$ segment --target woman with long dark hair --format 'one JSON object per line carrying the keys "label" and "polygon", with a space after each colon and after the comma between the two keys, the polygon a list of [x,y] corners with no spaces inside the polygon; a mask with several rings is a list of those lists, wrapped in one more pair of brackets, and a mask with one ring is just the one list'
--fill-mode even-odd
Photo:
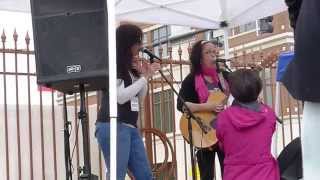
{"label": "woman with long dark hair", "polygon": [[[148,64],[144,63],[141,65],[137,61],[137,57],[142,44],[142,31],[138,26],[127,24],[118,27],[116,31],[117,49],[117,103],[118,107],[117,140],[117,180],[124,180],[128,168],[136,179],[152,180],[152,172],[147,158],[142,139],[137,128],[137,123],[139,112],[139,103],[141,103],[147,91],[147,79],[154,74],[154,72],[160,69],[160,65],[158,63]],[[110,156],[110,134],[109,103],[108,92],[104,91],[102,98],[101,107],[100,107],[96,124],[96,132],[95,134],[104,156],[106,166],[108,170],[107,175],[109,178]],[[110,104],[111,106],[116,104]]]}
{"label": "woman with long dark hair", "polygon": [[[227,85],[227,73],[223,72],[225,78],[219,79],[218,76],[216,64],[216,60],[218,53],[218,43],[211,41],[204,41],[202,40],[195,43],[192,49],[190,60],[191,60],[191,71],[189,75],[183,80],[181,88],[179,94],[186,102],[186,104],[192,112],[211,111],[218,113],[224,109],[225,104],[207,102],[210,93],[214,93],[215,90],[220,90],[228,95],[228,87],[223,87],[222,84]],[[222,172],[223,172],[223,160],[224,156],[222,152],[219,148],[217,144],[216,144],[211,147],[199,149],[196,154],[199,168],[201,180],[212,180],[214,177],[214,165],[215,153],[217,153],[219,159]],[[177,109],[182,112],[183,110],[183,103],[178,98]]]}

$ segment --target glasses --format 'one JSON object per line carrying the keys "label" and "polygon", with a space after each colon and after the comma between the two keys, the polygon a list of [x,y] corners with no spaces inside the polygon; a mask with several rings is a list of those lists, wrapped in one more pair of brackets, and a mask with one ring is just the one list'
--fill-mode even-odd
{"label": "glasses", "polygon": [[205,56],[206,55],[211,54],[217,55],[217,51],[213,50],[209,51],[204,51]]}
{"label": "glasses", "polygon": [[201,43],[201,45],[205,44],[211,41],[202,40]]}

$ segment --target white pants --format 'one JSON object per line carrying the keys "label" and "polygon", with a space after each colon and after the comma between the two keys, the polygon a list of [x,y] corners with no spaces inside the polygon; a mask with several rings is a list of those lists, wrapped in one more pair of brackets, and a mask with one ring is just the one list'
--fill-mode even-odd
{"label": "white pants", "polygon": [[303,117],[302,124],[302,135],[301,139],[302,145],[302,150],[303,170],[304,180],[319,180],[320,178],[320,103],[305,102],[304,105]]}

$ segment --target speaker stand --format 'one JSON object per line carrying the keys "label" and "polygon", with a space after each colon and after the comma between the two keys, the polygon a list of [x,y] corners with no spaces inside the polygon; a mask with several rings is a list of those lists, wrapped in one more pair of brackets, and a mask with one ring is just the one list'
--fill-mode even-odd
{"label": "speaker stand", "polygon": [[98,176],[94,175],[91,174],[91,164],[90,151],[89,136],[88,134],[89,130],[88,117],[86,109],[85,100],[85,93],[84,84],[80,84],[79,88],[80,92],[80,110],[78,113],[78,117],[81,122],[82,127],[83,143],[84,167],[80,167],[79,178],[79,180],[98,180]]}
{"label": "speaker stand", "polygon": [[72,161],[70,155],[70,144],[69,137],[70,139],[69,127],[71,124],[68,120],[67,115],[67,111],[66,96],[67,95],[63,94],[63,98],[64,114],[64,140],[65,160],[66,176],[66,180],[72,180]]}

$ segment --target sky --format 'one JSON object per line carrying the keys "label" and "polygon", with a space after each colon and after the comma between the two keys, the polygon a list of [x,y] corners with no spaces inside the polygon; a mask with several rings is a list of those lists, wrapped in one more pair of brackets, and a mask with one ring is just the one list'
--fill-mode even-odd
{"label": "sky", "polygon": [[[33,40],[32,25],[31,14],[18,12],[0,11],[0,37],[4,31],[6,35],[6,42],[5,44],[7,49],[14,49],[13,33],[15,29],[18,35],[17,48],[20,49],[26,49],[26,45],[25,38],[27,31],[31,39],[30,42],[30,49],[33,50]],[[15,76],[10,75],[6,76],[7,85],[7,104],[16,104],[16,91]],[[28,104],[27,87],[27,76],[20,76],[18,79],[18,96],[19,104]],[[35,77],[31,77],[31,104],[40,104],[39,93]],[[14,54],[5,53],[6,69],[7,72],[15,72],[15,59]],[[18,72],[27,73],[27,55],[18,54]],[[4,104],[4,93],[3,76],[0,76],[0,104]],[[51,93],[43,93],[43,103],[50,105],[51,103]],[[33,54],[30,58],[30,71],[35,73],[35,62]],[[0,59],[0,72],[4,71],[3,70],[3,57],[1,54]],[[1,42],[0,48],[3,48]]]}

